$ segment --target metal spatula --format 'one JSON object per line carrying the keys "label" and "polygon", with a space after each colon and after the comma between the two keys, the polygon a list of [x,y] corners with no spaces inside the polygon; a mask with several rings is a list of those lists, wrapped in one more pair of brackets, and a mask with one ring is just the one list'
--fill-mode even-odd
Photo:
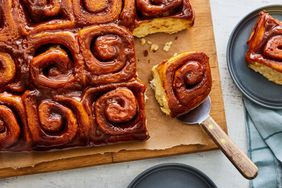
{"label": "metal spatula", "polygon": [[178,117],[178,119],[189,125],[193,124],[197,124],[202,125],[203,128],[218,146],[226,156],[240,172],[245,178],[250,179],[254,179],[258,173],[258,169],[254,163],[248,158],[246,154],[241,151],[232,141],[216,122],[213,119],[209,114],[211,107],[211,101],[209,96],[201,105],[192,111],[187,114]]}

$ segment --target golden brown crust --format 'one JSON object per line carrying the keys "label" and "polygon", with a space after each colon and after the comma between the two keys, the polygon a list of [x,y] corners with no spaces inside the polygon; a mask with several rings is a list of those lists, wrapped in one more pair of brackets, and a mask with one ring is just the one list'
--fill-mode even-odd
{"label": "golden brown crust", "polygon": [[158,90],[158,86],[164,89],[167,105],[169,108],[169,116],[175,117],[190,111],[199,105],[209,94],[211,90],[212,81],[211,77],[211,73],[209,65],[209,59],[207,55],[201,52],[186,52],[178,55],[168,60],[161,63],[154,68],[154,75],[156,80],[156,73],[161,81],[160,85],[155,85],[155,90]]}
{"label": "golden brown crust", "polygon": [[249,64],[253,64],[256,63],[264,65],[273,69],[274,70],[282,73],[282,52],[281,48],[282,44],[282,24],[279,20],[275,19],[265,12],[261,12],[256,24],[247,43],[248,43],[249,48],[246,54],[246,59]]}

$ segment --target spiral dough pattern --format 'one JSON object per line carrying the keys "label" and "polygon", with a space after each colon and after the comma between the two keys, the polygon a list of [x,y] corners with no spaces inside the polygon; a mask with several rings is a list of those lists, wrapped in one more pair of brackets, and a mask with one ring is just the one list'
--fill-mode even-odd
{"label": "spiral dough pattern", "polygon": [[99,84],[114,83],[119,82],[126,81],[136,76],[136,59],[134,49],[134,43],[133,38],[129,31],[122,27],[117,26],[113,24],[109,24],[107,25],[103,25],[93,26],[88,28],[82,29],[79,33],[79,41],[81,45],[83,57],[84,57],[86,68],[88,72],[88,78],[92,84]]}
{"label": "spiral dough pattern", "polygon": [[138,140],[146,139],[148,136],[146,133],[145,123],[144,100],[144,96],[145,86],[137,81],[127,83],[119,84],[114,84],[106,86],[102,86],[98,88],[91,88],[86,91],[83,99],[83,103],[90,117],[92,117],[93,124],[96,129],[94,139],[94,143],[104,142],[125,141],[134,138]]}
{"label": "spiral dough pattern", "polygon": [[201,52],[197,52],[193,53],[184,53],[163,63],[157,68],[159,72],[164,72],[164,77],[162,78],[163,86],[166,92],[167,99],[169,107],[171,111],[171,116],[174,117],[190,111],[199,105],[209,94],[211,90],[212,81],[211,78],[211,73],[209,65],[209,59],[207,55]]}
{"label": "spiral dough pattern", "polygon": [[24,96],[24,100],[28,117],[28,123],[29,129],[31,133],[33,144],[38,148],[50,148],[57,147],[69,144],[73,141],[78,131],[78,125],[76,117],[72,110],[65,106],[55,101],[48,99],[44,100],[40,100],[40,93],[37,91],[26,91]]}

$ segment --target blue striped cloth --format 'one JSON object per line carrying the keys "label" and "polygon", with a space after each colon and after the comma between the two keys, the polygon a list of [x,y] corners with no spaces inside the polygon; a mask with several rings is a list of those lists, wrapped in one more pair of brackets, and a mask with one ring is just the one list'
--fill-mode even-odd
{"label": "blue striped cloth", "polygon": [[252,102],[247,99],[244,99],[244,102],[246,110],[246,122],[248,133],[248,137],[249,155],[258,167],[259,171],[258,177],[251,182],[251,188],[282,188],[282,123],[282,110],[271,110],[260,106]]}

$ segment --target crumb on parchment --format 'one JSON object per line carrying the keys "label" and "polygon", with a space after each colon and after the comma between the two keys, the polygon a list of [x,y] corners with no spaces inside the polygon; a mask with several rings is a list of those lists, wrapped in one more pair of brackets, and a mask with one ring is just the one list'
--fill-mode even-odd
{"label": "crumb on parchment", "polygon": [[166,42],[163,48],[164,51],[168,52],[169,51],[171,47],[173,42],[171,41],[167,42]]}
{"label": "crumb on parchment", "polygon": [[159,45],[155,44],[152,44],[150,49],[152,52],[156,52],[159,48]]}
{"label": "crumb on parchment", "polygon": [[145,45],[146,43],[146,39],[142,38],[140,40],[141,45]]}

